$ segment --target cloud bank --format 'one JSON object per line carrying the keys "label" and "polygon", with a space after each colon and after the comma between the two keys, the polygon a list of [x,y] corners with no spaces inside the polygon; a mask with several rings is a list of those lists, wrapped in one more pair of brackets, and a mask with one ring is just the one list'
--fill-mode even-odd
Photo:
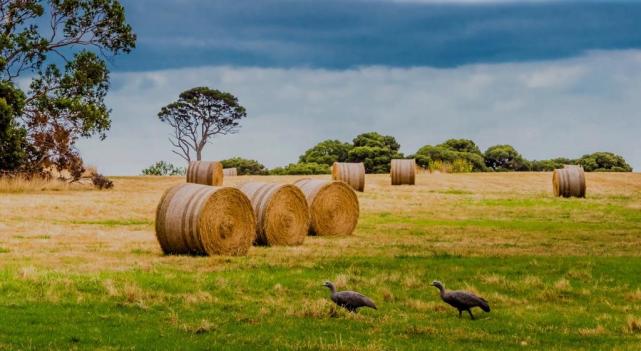
{"label": "cloud bank", "polygon": [[166,0],[125,0],[127,17],[138,35],[137,47],[132,54],[115,58],[113,71],[150,71],[172,68],[221,65],[288,68],[295,67],[346,69],[376,65],[394,67],[454,67],[470,64],[532,61],[573,57],[591,50],[641,49],[641,3],[630,1],[525,1],[478,0],[456,1],[292,0],[194,0],[188,1]]}
{"label": "cloud bank", "polygon": [[141,169],[158,160],[181,162],[171,151],[167,140],[170,130],[155,117],[161,107],[174,100],[181,91],[197,86],[207,86],[234,93],[248,110],[248,118],[242,122],[240,133],[215,139],[205,152],[206,159],[221,159],[234,156],[254,158],[270,167],[295,162],[302,152],[321,140],[335,138],[348,141],[361,132],[376,131],[396,136],[405,153],[413,153],[422,145],[439,143],[448,138],[471,138],[483,149],[501,143],[513,144],[527,159],[542,159],[560,156],[575,157],[594,151],[612,151],[623,155],[637,170],[641,168],[641,151],[638,133],[641,128],[641,50],[612,52],[594,52],[579,58],[543,62],[472,65],[446,69],[426,68],[396,68],[372,66],[346,70],[258,68],[220,66],[112,74],[113,87],[107,99],[108,106],[112,107],[112,128],[106,141],[87,140],[80,142],[80,148],[87,162],[95,164],[106,174],[117,175],[139,174]]}

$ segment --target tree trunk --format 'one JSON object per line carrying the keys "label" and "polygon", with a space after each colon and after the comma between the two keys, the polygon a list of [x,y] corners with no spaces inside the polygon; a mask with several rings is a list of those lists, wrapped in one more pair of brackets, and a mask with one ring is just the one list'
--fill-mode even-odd
{"label": "tree trunk", "polygon": [[196,157],[197,155],[197,161],[201,161],[201,154],[202,148],[198,148],[200,149],[196,150],[197,154]]}

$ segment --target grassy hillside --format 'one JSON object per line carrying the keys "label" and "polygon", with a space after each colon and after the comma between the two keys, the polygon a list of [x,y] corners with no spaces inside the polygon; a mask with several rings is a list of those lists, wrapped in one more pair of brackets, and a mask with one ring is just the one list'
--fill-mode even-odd
{"label": "grassy hillside", "polygon": [[[366,192],[359,195],[362,215],[354,236],[335,238],[308,237],[303,247],[253,247],[247,257],[163,257],[154,235],[154,210],[163,191],[183,178],[157,177],[116,178],[114,191],[89,191],[72,188],[0,193],[0,349],[253,349],[388,350],[606,349],[633,350],[641,349],[641,174],[588,174],[588,199],[557,199],[551,196],[551,173],[419,175],[416,186],[390,187],[388,175],[367,176]],[[429,285],[434,278],[443,281],[448,288],[476,291],[490,302],[492,313],[475,312],[479,320],[459,319],[456,311],[438,300],[438,291]],[[352,315],[333,307],[322,282],[332,279],[340,289],[356,289],[372,297],[380,308]],[[230,185],[253,179],[290,182],[297,177],[228,177]]]}

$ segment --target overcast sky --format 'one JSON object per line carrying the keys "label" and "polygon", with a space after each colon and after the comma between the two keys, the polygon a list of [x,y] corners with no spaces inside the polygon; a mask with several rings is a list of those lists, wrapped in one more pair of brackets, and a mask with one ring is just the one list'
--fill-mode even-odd
{"label": "overcast sky", "polygon": [[249,112],[238,134],[216,138],[204,153],[208,160],[239,156],[256,159],[270,167],[295,162],[302,151],[327,138],[348,141],[361,132],[376,131],[395,136],[406,153],[413,153],[422,145],[439,143],[449,138],[471,138],[483,149],[495,144],[513,144],[527,159],[542,159],[561,156],[576,157],[595,151],[612,151],[623,155],[636,170],[641,168],[641,2],[506,1],[362,0],[327,1],[207,0],[125,0],[128,20],[138,35],[138,47],[132,54],[111,59],[112,87],[106,102],[112,110],[112,127],[105,142],[94,139],[79,142],[87,163],[96,164],[102,172],[112,175],[139,174],[141,169],[161,159],[181,164],[167,140],[170,130],[156,118],[159,109],[177,98],[181,91],[197,86],[206,86],[234,93]]}

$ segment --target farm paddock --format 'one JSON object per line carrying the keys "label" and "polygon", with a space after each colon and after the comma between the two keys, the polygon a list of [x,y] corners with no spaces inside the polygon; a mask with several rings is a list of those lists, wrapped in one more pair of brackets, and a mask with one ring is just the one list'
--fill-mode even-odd
{"label": "farm paddock", "polygon": [[[222,349],[405,350],[442,349],[459,350],[592,349],[641,350],[641,173],[587,173],[587,199],[554,198],[551,173],[485,173],[481,174],[417,174],[415,186],[390,186],[390,175],[366,175],[365,193],[358,193],[361,209],[360,221],[352,237],[307,237],[300,247],[252,247],[245,257],[207,257],[163,256],[153,231],[156,206],[165,188],[184,182],[183,177],[114,177],[115,189],[107,191],[69,189],[0,194],[0,349]],[[479,320],[459,319],[456,311],[439,301],[438,291],[429,284],[437,278],[448,288],[473,290],[487,299],[493,309],[490,314],[474,311]],[[332,280],[339,289],[354,289],[369,295],[380,308],[353,315],[333,307],[322,282]],[[292,182],[300,177],[241,177],[226,178],[226,186],[248,181]]]}

